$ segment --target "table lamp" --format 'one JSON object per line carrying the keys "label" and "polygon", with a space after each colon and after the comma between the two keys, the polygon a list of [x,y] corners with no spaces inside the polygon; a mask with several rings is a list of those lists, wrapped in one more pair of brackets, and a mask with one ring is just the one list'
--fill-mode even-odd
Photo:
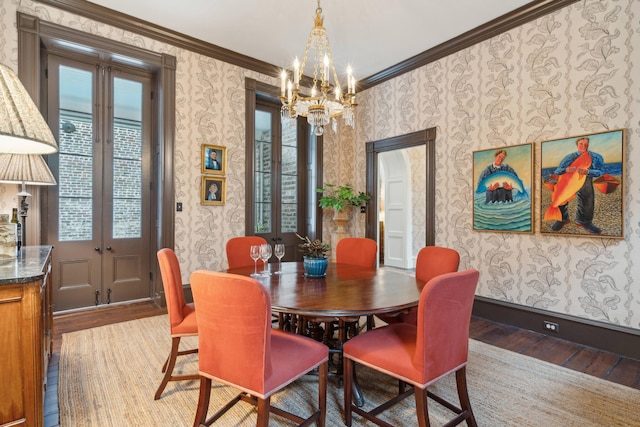
{"label": "table lamp", "polygon": [[28,206],[26,199],[30,194],[26,192],[26,184],[35,185],[55,185],[56,181],[44,160],[39,154],[50,154],[58,151],[58,147],[52,132],[27,91],[15,73],[5,65],[0,64],[0,182],[14,182],[22,184],[22,191],[18,193],[20,200],[20,215],[22,219],[22,243],[26,243],[26,221]]}
{"label": "table lamp", "polygon": [[41,155],[35,154],[0,154],[0,182],[22,184],[21,190],[17,195],[20,200],[20,204],[19,215],[22,219],[22,242],[26,246],[26,220],[28,208],[27,197],[32,196],[26,190],[26,185],[56,185],[56,180]]}
{"label": "table lamp", "polygon": [[37,108],[31,97],[14,72],[4,65],[0,64],[0,153],[31,154],[50,154],[58,151],[57,144],[49,127]]}

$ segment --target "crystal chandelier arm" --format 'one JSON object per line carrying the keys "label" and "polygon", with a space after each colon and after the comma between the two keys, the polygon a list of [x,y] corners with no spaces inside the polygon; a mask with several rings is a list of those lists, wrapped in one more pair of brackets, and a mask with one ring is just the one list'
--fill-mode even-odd
{"label": "crystal chandelier arm", "polygon": [[[325,126],[332,120],[333,126],[335,131],[335,117],[343,116],[346,124],[353,127],[353,107],[355,107],[355,82],[349,67],[346,85],[342,88],[333,61],[329,42],[323,22],[322,10],[320,6],[320,0],[316,0],[318,4],[314,21],[314,26],[309,36],[302,61],[298,67],[297,57],[293,69],[293,84],[288,79],[286,70],[282,70],[281,81],[281,94],[280,98],[282,102],[281,115],[283,122],[299,116],[307,117],[307,121],[314,127],[314,132],[318,135],[322,134]],[[313,78],[309,92],[305,95],[300,89],[299,83],[302,78],[308,60],[313,60]],[[329,97],[329,92],[333,89],[333,96]],[[308,57],[313,48],[312,58]],[[331,85],[332,73],[334,85]]]}

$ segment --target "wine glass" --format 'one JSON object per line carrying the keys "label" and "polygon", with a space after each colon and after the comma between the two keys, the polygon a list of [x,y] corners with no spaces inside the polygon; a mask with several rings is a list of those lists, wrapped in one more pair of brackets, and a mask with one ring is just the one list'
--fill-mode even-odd
{"label": "wine glass", "polygon": [[263,260],[264,264],[264,268],[262,274],[263,275],[268,276],[272,274],[268,271],[268,261],[269,259],[272,255],[272,249],[270,245],[268,244],[262,244],[260,247],[260,258]]}
{"label": "wine glass", "polygon": [[254,273],[250,276],[255,277],[261,276],[257,273],[257,261],[261,256],[261,250],[260,245],[251,245],[250,250],[250,256],[253,261],[254,259]]}
{"label": "wine glass", "polygon": [[285,253],[285,248],[284,244],[280,243],[277,243],[274,247],[274,253],[276,257],[277,257],[279,262],[279,266],[278,271],[274,273],[276,274],[282,274],[281,265],[281,260]]}

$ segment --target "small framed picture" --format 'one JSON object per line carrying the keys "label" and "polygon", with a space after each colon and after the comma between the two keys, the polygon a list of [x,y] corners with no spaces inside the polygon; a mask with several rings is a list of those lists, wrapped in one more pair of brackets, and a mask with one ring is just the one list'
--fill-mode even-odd
{"label": "small framed picture", "polygon": [[490,149],[473,152],[473,180],[474,184],[473,205],[473,230],[480,231],[522,233],[533,233],[533,147],[531,143]]}
{"label": "small framed picture", "polygon": [[540,233],[566,236],[624,238],[625,128],[611,131],[573,136],[541,142],[540,176],[542,181],[540,202]]}
{"label": "small framed picture", "polygon": [[224,205],[226,200],[226,178],[214,176],[201,176],[201,205]]}
{"label": "small framed picture", "polygon": [[201,149],[201,172],[207,174],[224,175],[226,172],[226,147],[206,144],[202,144]]}

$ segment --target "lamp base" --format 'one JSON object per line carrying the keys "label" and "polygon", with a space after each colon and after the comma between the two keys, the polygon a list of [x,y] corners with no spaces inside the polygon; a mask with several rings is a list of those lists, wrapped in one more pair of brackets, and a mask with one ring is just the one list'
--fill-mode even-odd
{"label": "lamp base", "polygon": [[20,252],[20,248],[25,244],[26,240],[26,221],[28,209],[29,205],[26,200],[30,194],[23,191],[23,192],[18,193],[18,196],[21,197],[20,204],[20,216],[22,220],[19,226],[19,239],[17,242],[17,248]]}

